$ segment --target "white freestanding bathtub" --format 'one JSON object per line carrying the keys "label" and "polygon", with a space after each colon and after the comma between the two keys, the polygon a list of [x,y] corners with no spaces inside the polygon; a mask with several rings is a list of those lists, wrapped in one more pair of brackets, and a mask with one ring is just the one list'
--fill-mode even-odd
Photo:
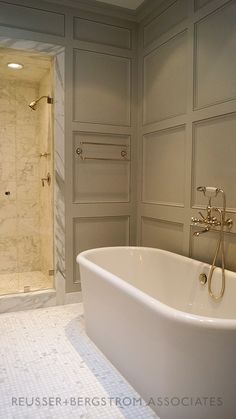
{"label": "white freestanding bathtub", "polygon": [[[78,255],[77,260],[80,266],[86,326],[87,333],[108,358],[162,419],[236,419],[236,274],[226,270],[226,290],[223,299],[219,302],[213,301],[208,294],[207,287],[200,284],[198,277],[201,272],[209,273],[209,265],[165,251],[150,248],[132,247],[116,247],[89,250]],[[219,268],[215,273],[215,282],[220,278]]]}

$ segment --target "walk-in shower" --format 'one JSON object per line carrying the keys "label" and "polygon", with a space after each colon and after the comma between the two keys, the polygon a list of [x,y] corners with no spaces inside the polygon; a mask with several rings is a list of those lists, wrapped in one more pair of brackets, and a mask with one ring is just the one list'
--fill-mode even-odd
{"label": "walk-in shower", "polygon": [[[0,181],[1,188],[0,205],[0,295],[53,288],[54,269],[53,240],[53,172],[53,106],[48,106],[53,104],[52,77],[52,60],[50,56],[1,48],[0,53]],[[10,68],[6,65],[10,62],[22,63],[22,68],[18,70]],[[32,109],[38,111],[32,113]]]}

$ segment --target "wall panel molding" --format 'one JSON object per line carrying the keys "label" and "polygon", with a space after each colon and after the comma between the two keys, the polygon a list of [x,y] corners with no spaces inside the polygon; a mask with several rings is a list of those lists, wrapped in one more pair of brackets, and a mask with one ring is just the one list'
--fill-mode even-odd
{"label": "wall panel molding", "polygon": [[[190,249],[191,249],[190,254],[192,258],[211,264],[214,257],[216,246],[217,248],[218,235],[220,234],[215,231],[210,231],[206,237],[205,235],[201,236],[201,240],[198,238],[193,236],[193,232],[196,231],[196,228],[192,228],[191,232],[191,236]],[[236,250],[236,234],[232,233],[225,233],[225,243],[226,265],[226,269],[236,271],[236,260],[235,256]],[[221,262],[219,256],[216,262],[217,266],[221,266]]]}
{"label": "wall panel molding", "polygon": [[194,0],[194,10],[196,11],[200,9],[212,1],[213,0]]}
{"label": "wall panel molding", "polygon": [[143,44],[145,48],[153,42],[157,40],[160,36],[167,32],[178,24],[186,18],[188,14],[187,6],[188,0],[176,0],[163,11],[155,17],[150,21],[144,25],[143,34]]}
{"label": "wall panel molding", "polygon": [[[194,84],[194,109],[198,109],[236,99],[236,83],[235,79],[236,65],[236,61],[234,53],[236,44],[236,29],[235,25],[236,15],[236,5],[234,1],[231,1],[218,9],[213,11],[195,24],[194,73],[195,77]],[[219,28],[224,28],[224,31],[219,31]]]}
{"label": "wall panel molding", "polygon": [[176,206],[184,206],[184,192],[185,160],[185,126],[180,126],[173,128],[148,134],[143,137],[143,176],[142,199],[144,203],[160,204]]}
{"label": "wall panel molding", "polygon": [[[236,113],[203,120],[193,124],[193,154],[192,199],[193,206],[206,204],[206,199],[200,194],[196,192],[196,187],[200,185],[208,185],[220,187],[225,190],[227,198],[227,207],[236,210],[236,193],[235,189],[236,169],[235,163],[236,147],[235,137],[236,127]],[[214,200],[214,205],[222,206],[221,197]]]}
{"label": "wall panel molding", "polygon": [[20,5],[8,4],[0,1],[0,25],[27,30],[35,32],[65,37],[65,18],[64,14],[58,13],[51,11],[38,8],[29,7]]}
{"label": "wall panel molding", "polygon": [[142,217],[141,222],[141,242],[142,246],[152,247],[156,247],[165,250],[173,251],[173,252],[182,254],[183,250],[183,225],[169,221],[162,221],[157,219]]}
{"label": "wall panel molding", "polygon": [[112,46],[127,49],[131,49],[131,31],[127,28],[116,26],[109,24],[98,22],[92,20],[84,19],[77,17],[74,20],[74,39],[89,42]]}
{"label": "wall panel molding", "polygon": [[[236,37],[236,2],[225,0],[189,0],[179,17],[187,16],[180,22],[175,24],[174,18],[178,19],[178,15],[172,16],[168,24],[168,11],[177,7],[177,2],[163,2],[166,10],[159,5],[140,25],[140,66],[139,93],[143,100],[143,112],[139,112],[139,142],[140,164],[149,173],[148,181],[139,176],[138,238],[140,243],[178,252],[180,247],[185,255],[199,258],[203,260],[209,249],[215,250],[214,232],[194,239],[195,245],[194,254],[191,250],[192,242],[191,216],[196,216],[199,209],[204,212],[208,201],[196,193],[196,186],[201,184],[225,188],[227,195],[227,215],[236,221],[236,201],[235,190],[236,174],[235,163],[236,147],[235,143],[236,121],[236,61],[235,57]],[[156,191],[157,196],[165,196],[168,181],[175,173],[174,164],[169,164],[171,151],[164,153],[161,148],[148,146],[148,139],[158,132],[180,126],[185,125],[186,139],[184,146],[185,165],[182,183],[185,191],[182,206],[176,206],[178,200],[169,201],[164,198],[161,203],[150,195]],[[184,100],[184,113],[169,111],[168,106],[173,103],[170,93],[172,80],[176,75],[175,70],[170,71],[167,84],[162,82],[160,74],[170,68],[167,57],[159,60],[158,52],[174,39],[180,27],[187,33],[185,62],[182,54],[179,58],[187,68],[185,75],[186,91],[182,88],[178,96],[180,102]],[[169,222],[176,222],[182,225],[181,244],[178,249],[173,249],[172,244],[176,239],[173,232],[173,238],[166,239],[164,231],[171,231],[165,228]],[[236,270],[235,262],[235,240],[236,224],[226,235],[228,244],[229,268]],[[180,155],[172,150],[172,156],[175,164]],[[172,60],[177,49],[174,44],[170,54]],[[159,27],[154,27],[159,17],[164,17]],[[149,151],[151,164],[147,166],[147,151]],[[214,205],[222,206],[221,200],[215,200]],[[204,236],[203,251],[199,253],[200,248]],[[172,148],[163,140],[164,148]],[[146,167],[152,167],[153,177]],[[157,107],[160,99],[161,112]],[[149,57],[155,57],[147,63]],[[146,70],[151,68],[150,75]],[[143,140],[147,144],[143,148]],[[159,85],[154,83],[159,80]]]}
{"label": "wall panel molding", "polygon": [[[73,203],[100,203],[111,202],[122,203],[130,201],[131,178],[130,161],[131,152],[130,147],[130,137],[126,136],[103,133],[75,132],[73,135],[74,139],[73,156]],[[82,152],[84,158],[97,158],[98,160],[82,160],[76,151],[79,148]],[[127,153],[127,160],[124,160],[121,155],[122,150]],[[100,159],[109,159],[107,160],[99,160]],[[116,160],[108,160],[110,159],[118,159]]]}
{"label": "wall panel molding", "polygon": [[77,254],[85,250],[99,247],[122,246],[128,246],[130,243],[130,216],[104,216],[98,217],[78,217],[73,220],[73,227],[74,247],[73,251],[74,271],[74,283],[80,283],[79,268],[75,261]]}
{"label": "wall panel molding", "polygon": [[99,53],[90,51],[79,50],[75,49],[74,52],[74,121],[87,122],[97,124],[108,124],[120,126],[130,126],[131,102],[131,60],[127,58]]}
{"label": "wall panel molding", "polygon": [[186,82],[187,76],[186,72],[187,64],[187,31],[183,31],[150,53],[144,56],[143,67],[143,123],[144,125],[153,123],[180,115],[185,114],[186,110],[187,87]]}

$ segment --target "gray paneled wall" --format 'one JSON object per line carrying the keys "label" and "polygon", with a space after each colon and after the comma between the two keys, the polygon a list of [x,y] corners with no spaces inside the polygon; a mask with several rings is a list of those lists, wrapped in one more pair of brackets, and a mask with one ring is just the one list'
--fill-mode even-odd
{"label": "gray paneled wall", "polygon": [[[77,41],[77,46],[73,52],[73,119],[74,123],[73,142],[73,205],[76,215],[73,225],[74,247],[74,261],[77,253],[89,248],[104,246],[127,245],[135,242],[135,208],[134,159],[135,151],[134,78],[137,70],[134,66],[135,52],[135,44],[134,33],[130,27],[121,26],[121,22],[114,22],[114,25],[92,19],[84,19],[75,17],[73,34]],[[74,262],[74,282],[79,283],[79,272],[78,268]],[[83,152],[79,154],[75,151],[79,149]],[[122,153],[127,153],[124,159]]]}
{"label": "gray paneled wall", "polygon": [[[218,186],[224,189],[227,196],[227,213],[234,221],[234,227],[226,236],[227,268],[235,270],[236,238],[236,195],[235,191],[236,173],[235,157],[236,153],[236,67],[235,49],[236,45],[236,1],[179,0],[172,2],[166,2],[166,10],[162,6],[156,10],[154,17],[145,19],[140,26],[140,51],[142,68],[139,83],[143,105],[139,115],[140,143],[140,164],[143,168],[139,179],[140,191],[140,201],[138,219],[138,231],[139,241],[142,245],[158,247],[210,262],[215,250],[217,234],[213,232],[196,238],[192,234],[195,229],[190,227],[191,216],[196,216],[199,209],[205,209],[207,200],[195,190],[198,185]],[[223,203],[218,198],[214,203],[219,206]]]}
{"label": "gray paneled wall", "polygon": [[[74,162],[73,181],[73,203],[98,203],[111,202],[122,203],[130,201],[131,178],[130,173],[130,136],[109,134],[76,132],[74,135]],[[81,160],[75,151],[79,148],[82,152],[84,157],[93,158],[95,157],[109,160]],[[124,150],[127,154],[127,160],[121,159],[121,154]]]}
{"label": "gray paneled wall", "polygon": [[74,18],[74,39],[96,43],[103,45],[110,45],[116,47],[128,49],[132,48],[131,47],[131,32],[129,29],[95,21],[86,19],[78,18]]}
{"label": "gray paneled wall", "polygon": [[[228,212],[234,221],[234,228],[227,236],[228,266],[234,268],[233,256],[236,249],[236,196],[234,187],[236,144],[235,138],[236,120],[236,60],[235,56],[236,38],[236,0],[164,0],[156,11],[135,24],[135,15],[87,4],[73,8],[44,1],[28,0],[0,1],[0,44],[11,48],[13,38],[14,48],[23,48],[24,40],[32,41],[32,51],[40,51],[41,43],[48,44],[48,53],[58,52],[58,46],[63,46],[65,54],[65,118],[62,108],[60,113],[63,124],[65,119],[65,150],[61,149],[59,159],[65,154],[65,183],[61,181],[61,190],[65,191],[66,291],[79,291],[79,279],[74,262],[76,253],[86,248],[101,245],[133,244],[137,243],[164,248],[195,257],[205,258],[214,239],[214,234],[193,240],[189,219],[207,204],[200,196],[196,195],[195,188],[200,183],[224,187],[228,200]],[[97,159],[82,160],[76,152],[81,142],[94,144],[83,144],[83,155]],[[136,241],[136,189],[138,189],[138,240]],[[127,161],[117,161],[124,145],[127,152]],[[137,152],[136,147],[137,141],[140,159],[138,168],[136,161]],[[137,50],[137,31],[138,27],[140,31],[140,44]],[[65,246],[62,239],[59,246]],[[62,227],[65,220],[60,220]]]}
{"label": "gray paneled wall", "polygon": [[8,4],[4,2],[0,2],[0,25],[8,26],[13,28],[17,28],[24,29],[35,32],[44,33],[54,35],[64,36],[65,32],[65,15],[61,13],[52,12],[49,10],[41,10],[38,8],[29,7],[21,5],[19,6],[16,4]]}
{"label": "gray paneled wall", "polygon": [[185,164],[186,144],[186,135],[184,126],[180,126],[147,134],[143,136],[143,174],[142,197],[143,201],[158,204],[174,205],[183,206],[184,204],[184,179],[185,173],[184,168]]}
{"label": "gray paneled wall", "polygon": [[143,123],[148,124],[152,123],[186,113],[187,93],[186,79],[187,77],[187,31],[182,32],[156,48],[148,54],[144,56],[143,97]]}
{"label": "gray paneled wall", "polygon": [[[74,243],[75,253],[77,254],[82,251],[93,248],[111,246],[128,246],[130,242],[130,221],[128,216],[113,217],[111,216],[106,216],[102,217],[90,217],[78,218],[74,219]],[[79,270],[78,265],[74,259],[74,268],[77,281],[79,281]]]}
{"label": "gray paneled wall", "polygon": [[129,58],[92,51],[79,50],[74,49],[74,104],[74,121],[85,122],[93,124],[102,124],[124,126],[130,126],[130,100],[131,66]]}
{"label": "gray paneled wall", "polygon": [[[65,192],[65,221],[63,209],[58,207],[58,218],[56,222],[64,231],[65,237],[61,236],[56,238],[61,254],[65,254],[66,288],[67,292],[80,290],[79,275],[75,262],[75,258],[78,252],[92,247],[135,244],[136,229],[135,224],[135,175],[136,165],[135,160],[137,91],[136,87],[137,59],[136,23],[126,18],[126,12],[105,8],[99,4],[79,3],[77,8],[73,8],[42,0],[15,0],[13,5],[11,1],[0,1],[0,46],[24,49],[25,40],[32,41],[31,49],[27,43],[27,49],[52,54],[61,46],[61,51],[65,52],[65,116],[64,109],[60,109],[60,118],[57,122],[55,132],[64,135],[63,128],[65,118],[65,151],[61,142],[56,157],[60,167],[60,173],[65,173],[65,180],[57,176],[61,191]],[[82,147],[82,156],[75,151]],[[56,75],[61,76],[64,72],[62,68]],[[64,81],[58,80],[62,86]]]}

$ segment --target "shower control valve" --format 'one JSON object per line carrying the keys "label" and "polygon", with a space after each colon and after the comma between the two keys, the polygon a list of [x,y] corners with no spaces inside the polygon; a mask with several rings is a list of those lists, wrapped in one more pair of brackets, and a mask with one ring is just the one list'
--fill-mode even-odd
{"label": "shower control valve", "polygon": [[47,176],[45,178],[41,178],[42,186],[44,187],[45,185],[45,181],[50,187],[51,181],[51,177],[50,173],[47,173]]}

